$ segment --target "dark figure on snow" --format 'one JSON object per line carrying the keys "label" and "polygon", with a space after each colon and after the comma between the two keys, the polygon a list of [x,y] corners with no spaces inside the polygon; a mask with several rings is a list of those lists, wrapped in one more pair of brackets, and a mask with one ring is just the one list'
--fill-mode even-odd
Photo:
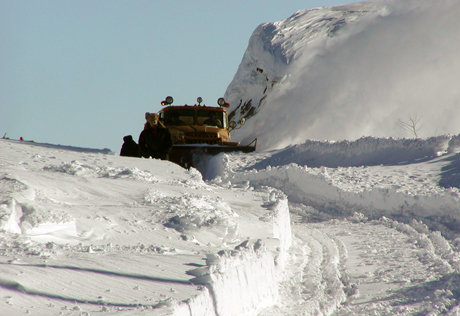
{"label": "dark figure on snow", "polygon": [[140,152],[139,146],[138,145],[133,139],[131,135],[128,135],[123,138],[124,142],[121,149],[120,154],[120,156],[137,157],[141,157]]}
{"label": "dark figure on snow", "polygon": [[151,157],[155,159],[169,160],[169,153],[173,145],[172,138],[170,133],[168,129],[160,122],[157,114],[146,112],[146,118],[147,122],[144,126],[144,130],[140,134],[138,143],[139,143],[141,154],[142,157],[147,158]]}

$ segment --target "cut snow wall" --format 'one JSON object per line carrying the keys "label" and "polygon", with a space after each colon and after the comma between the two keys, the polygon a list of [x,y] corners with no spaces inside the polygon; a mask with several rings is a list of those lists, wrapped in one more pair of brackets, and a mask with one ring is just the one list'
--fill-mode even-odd
{"label": "cut snow wall", "polygon": [[278,286],[285,263],[286,253],[292,242],[288,203],[286,198],[283,194],[272,206],[273,217],[273,238],[254,241],[248,240],[231,250],[223,250],[216,254],[208,254],[206,262],[209,273],[199,276],[191,281],[198,284],[204,284],[203,293],[180,304],[174,310],[173,315],[178,316],[206,316],[210,315],[223,316],[257,315],[262,309],[271,306],[277,302],[279,297]]}
{"label": "cut snow wall", "polygon": [[279,252],[277,264],[279,265],[281,270],[284,270],[286,259],[286,255],[287,251],[291,245],[292,241],[289,210],[288,202],[287,197],[283,196],[283,198],[276,201],[274,205],[275,212],[273,216],[273,237],[279,239]]}
{"label": "cut snow wall", "polygon": [[222,316],[253,315],[257,315],[260,310],[269,306],[278,301],[279,295],[278,290],[279,270],[275,264],[273,253],[268,250],[256,251],[248,249],[238,258],[227,257],[223,260],[230,261],[225,265],[228,265],[227,270],[220,273],[216,273],[212,274],[211,290],[215,299],[216,315]]}
{"label": "cut snow wall", "polygon": [[175,307],[172,315],[177,316],[212,316],[216,315],[215,309],[212,296],[208,288],[204,287],[202,293],[182,303]]}

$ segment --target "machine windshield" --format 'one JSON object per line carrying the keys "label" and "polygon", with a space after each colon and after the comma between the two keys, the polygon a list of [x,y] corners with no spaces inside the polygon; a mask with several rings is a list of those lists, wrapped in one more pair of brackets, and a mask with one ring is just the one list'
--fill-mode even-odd
{"label": "machine windshield", "polygon": [[166,112],[165,111],[165,116],[164,120],[166,125],[193,125],[194,123],[194,111],[189,109],[176,109],[174,110],[170,110]]}
{"label": "machine windshield", "polygon": [[226,128],[226,113],[218,111],[207,110],[203,109],[198,110],[188,109],[172,109],[164,112],[164,117],[163,121],[165,125],[170,126],[195,125],[207,126],[211,126],[221,128]]}
{"label": "machine windshield", "polygon": [[214,126],[219,128],[223,128],[224,127],[223,123],[224,121],[223,112],[204,110],[198,110],[197,113],[197,124],[199,125],[210,126]]}

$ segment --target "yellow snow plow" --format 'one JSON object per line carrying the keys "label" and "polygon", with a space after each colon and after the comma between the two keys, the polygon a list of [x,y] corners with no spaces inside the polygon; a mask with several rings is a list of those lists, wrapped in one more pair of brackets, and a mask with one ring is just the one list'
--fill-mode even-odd
{"label": "yellow snow plow", "polygon": [[244,123],[244,119],[237,124],[235,121],[228,122],[228,116],[226,108],[230,105],[223,98],[219,98],[217,103],[220,107],[211,107],[204,105],[201,97],[197,98],[197,104],[191,105],[172,105],[173,101],[172,97],[168,96],[161,104],[165,107],[158,113],[160,121],[167,127],[173,138],[173,147],[169,155],[169,160],[186,168],[197,166],[199,162],[203,160],[205,156],[213,156],[223,152],[242,152],[246,153],[255,151],[256,147],[257,139],[254,139],[250,144],[243,146],[238,142],[230,142],[230,131],[241,127]]}

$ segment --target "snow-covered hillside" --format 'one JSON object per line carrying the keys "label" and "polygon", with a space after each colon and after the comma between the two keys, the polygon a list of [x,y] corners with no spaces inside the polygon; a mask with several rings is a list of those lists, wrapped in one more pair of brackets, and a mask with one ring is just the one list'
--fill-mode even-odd
{"label": "snow-covered hillside", "polygon": [[460,92],[458,88],[460,68],[460,42],[456,39],[460,33],[460,3],[455,0],[438,1],[426,0],[390,0],[362,2],[356,4],[299,11],[285,20],[260,25],[252,35],[240,66],[224,96],[231,105],[232,116],[237,122],[244,116],[247,120],[246,126],[233,134],[235,139],[248,143],[258,137],[260,149],[281,148],[288,145],[301,143],[309,139],[326,140],[351,140],[366,136],[389,137],[414,137],[399,126],[400,121],[408,123],[410,119],[420,118],[418,137],[427,137],[449,133],[460,133]]}

